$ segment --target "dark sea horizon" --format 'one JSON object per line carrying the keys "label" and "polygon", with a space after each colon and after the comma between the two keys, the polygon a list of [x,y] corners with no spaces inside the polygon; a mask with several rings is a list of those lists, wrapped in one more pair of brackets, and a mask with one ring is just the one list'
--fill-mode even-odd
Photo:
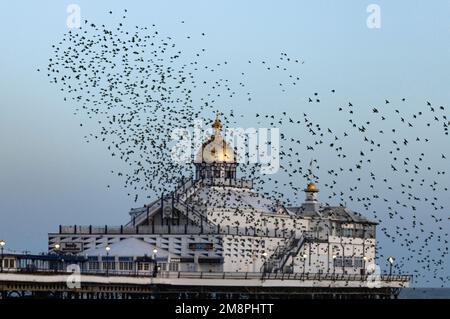
{"label": "dark sea horizon", "polygon": [[450,299],[450,288],[405,288],[401,290],[401,291],[398,298],[401,299]]}

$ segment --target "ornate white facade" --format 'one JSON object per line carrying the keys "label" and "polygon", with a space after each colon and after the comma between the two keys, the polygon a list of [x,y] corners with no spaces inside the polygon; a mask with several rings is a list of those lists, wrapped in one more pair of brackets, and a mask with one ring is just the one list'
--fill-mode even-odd
{"label": "ornate white facade", "polygon": [[88,261],[85,267],[92,271],[108,268],[112,271],[129,272],[149,272],[156,263],[161,271],[295,273],[348,274],[363,275],[366,264],[374,263],[376,246],[375,233],[375,223],[344,207],[323,206],[318,199],[319,191],[314,183],[309,183],[305,190],[306,200],[300,207],[287,207],[280,202],[267,198],[253,190],[252,182],[236,178],[237,163],[232,149],[221,136],[221,123],[217,118],[213,125],[215,132],[202,146],[195,161],[196,173],[193,179],[182,179],[174,191],[142,207],[130,210],[130,220],[125,225],[96,227],[92,226],[60,226],[59,232],[49,234],[49,251],[85,256]]}

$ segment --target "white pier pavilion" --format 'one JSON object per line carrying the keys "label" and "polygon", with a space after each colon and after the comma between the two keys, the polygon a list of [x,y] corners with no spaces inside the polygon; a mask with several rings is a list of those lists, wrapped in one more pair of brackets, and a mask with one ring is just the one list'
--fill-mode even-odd
{"label": "white pier pavilion", "polygon": [[[318,187],[310,181],[305,188],[305,201],[298,207],[287,207],[283,203],[267,198],[253,189],[252,181],[237,178],[238,163],[233,149],[222,137],[220,120],[216,119],[212,126],[215,133],[201,146],[194,164],[196,169],[194,178],[182,178],[174,192],[166,194],[142,207],[131,209],[129,222],[119,226],[60,226],[58,232],[48,234],[50,253],[84,256],[86,261],[83,265],[83,271],[94,273],[108,270],[109,274],[157,274],[169,280],[176,272],[204,274],[247,273],[267,276],[282,275],[295,277],[302,275],[306,278],[335,278],[340,275],[350,278],[358,278],[357,286],[361,286],[361,278],[365,278],[367,266],[375,263],[376,239],[376,223],[345,207],[332,207],[320,204]],[[395,281],[395,287],[409,285],[407,280]]]}

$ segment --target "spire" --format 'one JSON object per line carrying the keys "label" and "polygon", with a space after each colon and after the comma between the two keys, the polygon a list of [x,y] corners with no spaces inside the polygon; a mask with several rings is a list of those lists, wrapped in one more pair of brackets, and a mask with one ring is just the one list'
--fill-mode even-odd
{"label": "spire", "polygon": [[213,124],[212,125],[213,129],[214,127],[215,133],[221,132],[220,131],[222,128],[222,124],[220,120],[220,114],[219,111],[216,115],[216,118]]}
{"label": "spire", "polygon": [[320,203],[319,203],[317,194],[319,190],[316,185],[313,181],[313,176],[312,169],[313,163],[317,161],[313,159],[312,159],[310,163],[309,174],[308,179],[309,181],[306,188],[304,190],[305,194],[306,192],[306,197],[305,201],[302,206],[305,211],[311,211],[318,212],[320,208]]}
{"label": "spire", "polygon": [[314,176],[313,171],[313,164],[318,162],[316,161],[318,160],[312,159],[311,160],[309,166],[310,166],[308,170],[309,170],[309,172],[308,179],[311,184],[313,181]]}

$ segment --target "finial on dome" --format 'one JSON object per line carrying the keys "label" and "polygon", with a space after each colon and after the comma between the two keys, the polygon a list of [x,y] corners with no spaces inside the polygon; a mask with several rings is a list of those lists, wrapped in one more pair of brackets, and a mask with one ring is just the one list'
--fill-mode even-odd
{"label": "finial on dome", "polygon": [[220,120],[220,115],[219,111],[216,115],[216,118],[213,124],[212,123],[212,127],[216,130],[221,130],[222,126],[222,124]]}
{"label": "finial on dome", "polygon": [[308,193],[315,193],[319,192],[319,190],[314,182],[312,182],[314,176],[313,173],[313,164],[318,162],[314,159],[311,159],[310,164],[309,172],[309,176],[308,178],[310,182],[308,184],[305,190],[304,188],[304,191]]}

